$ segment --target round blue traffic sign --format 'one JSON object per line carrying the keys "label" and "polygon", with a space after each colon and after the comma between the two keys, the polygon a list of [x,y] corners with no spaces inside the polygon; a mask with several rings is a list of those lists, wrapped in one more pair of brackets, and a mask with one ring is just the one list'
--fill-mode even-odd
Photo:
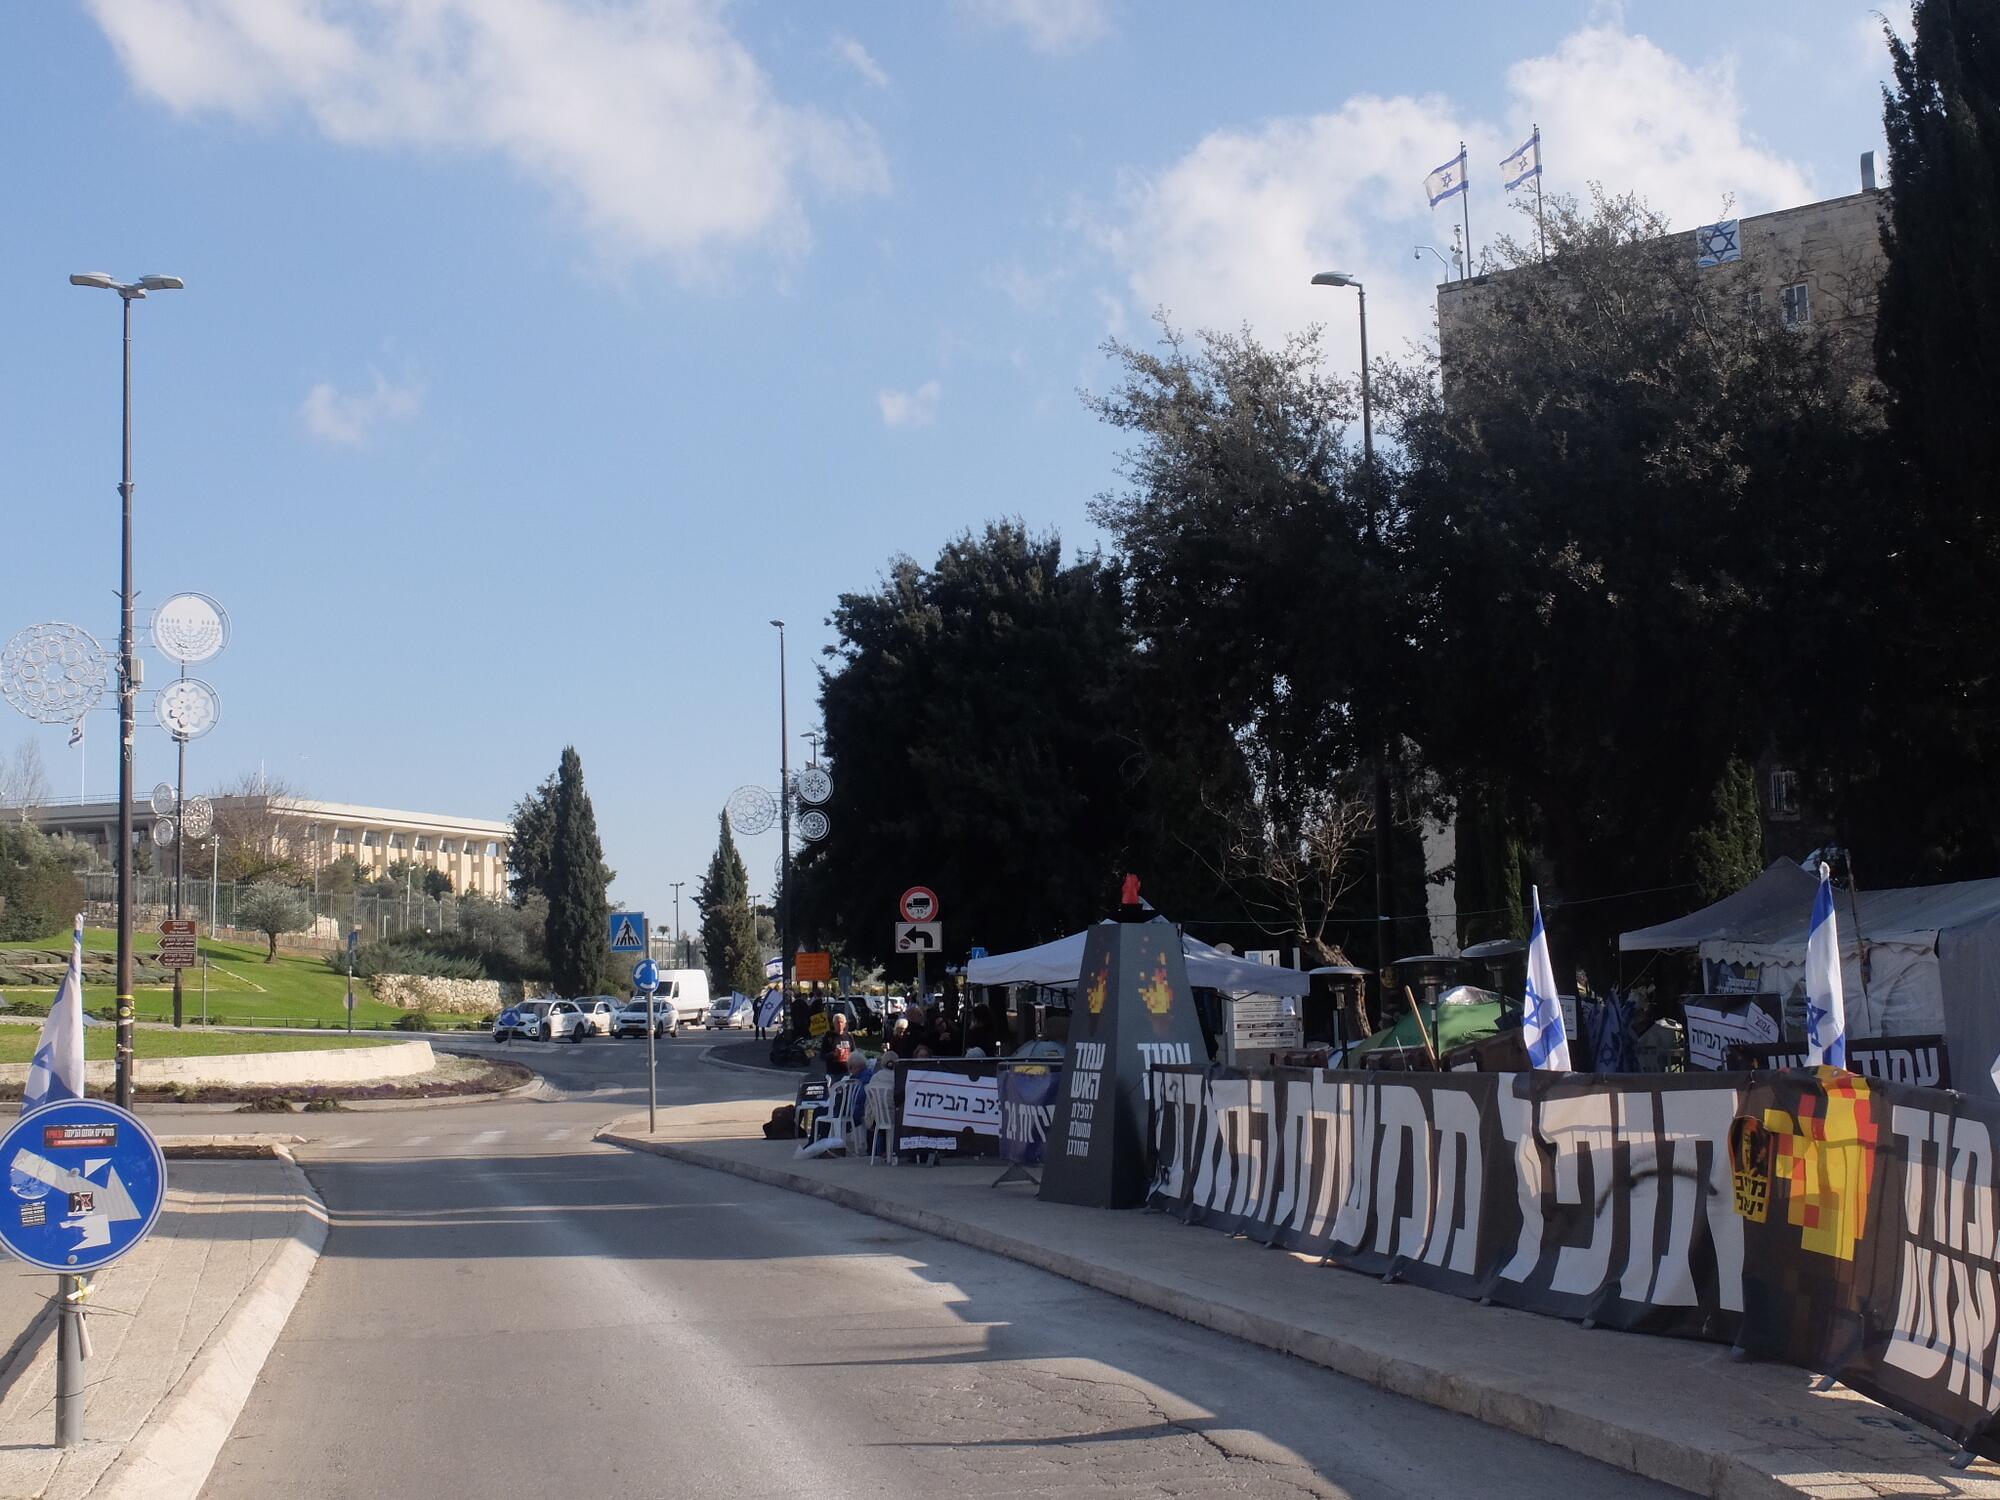
{"label": "round blue traffic sign", "polygon": [[650,959],[643,959],[634,965],[632,972],[632,982],[635,989],[649,994],[657,989],[659,982],[659,971],[656,963]]}
{"label": "round blue traffic sign", "polygon": [[151,1134],[135,1116],[114,1105],[87,1100],[66,1100],[46,1105],[18,1119],[0,1140],[0,1169],[7,1173],[7,1191],[0,1198],[0,1245],[28,1264],[56,1272],[87,1272],[113,1261],[137,1245],[152,1230],[163,1204],[167,1178],[164,1156]]}

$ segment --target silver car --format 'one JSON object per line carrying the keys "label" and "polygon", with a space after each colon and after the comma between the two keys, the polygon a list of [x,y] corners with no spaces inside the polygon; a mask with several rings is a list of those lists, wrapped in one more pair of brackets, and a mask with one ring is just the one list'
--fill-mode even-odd
{"label": "silver car", "polygon": [[[613,1022],[612,1035],[619,1037],[646,1035],[648,1026],[648,999],[636,997],[627,1001],[617,1012]],[[652,997],[650,1005],[653,1034],[658,1038],[677,1034],[679,1016],[674,1002],[664,997]]]}

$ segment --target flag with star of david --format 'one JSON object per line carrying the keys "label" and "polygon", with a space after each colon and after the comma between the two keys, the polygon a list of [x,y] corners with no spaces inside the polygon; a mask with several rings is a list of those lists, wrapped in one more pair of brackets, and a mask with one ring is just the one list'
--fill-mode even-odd
{"label": "flag with star of david", "polygon": [[1466,178],[1466,153],[1463,147],[1458,155],[1426,176],[1424,186],[1432,207],[1448,198],[1465,192],[1467,187]]}
{"label": "flag with star of david", "polygon": [[1805,978],[1807,1061],[1809,1066],[1846,1067],[1844,999],[1838,933],[1829,865],[1823,861],[1819,867],[1820,880],[1812,910],[1806,950]]}
{"label": "flag with star of david", "polygon": [[1531,887],[1533,917],[1522,1024],[1522,1039],[1532,1067],[1539,1070],[1570,1071],[1572,1066],[1564,1017],[1556,986],[1537,888]]}
{"label": "flag with star of david", "polygon": [[1540,155],[1540,137],[1538,127],[1529,140],[1500,164],[1505,190],[1510,192],[1540,175],[1542,170]]}
{"label": "flag with star of david", "polygon": [[23,1094],[22,1114],[54,1101],[84,1098],[84,1049],[82,995],[83,916],[76,916],[70,962],[30,1063]]}

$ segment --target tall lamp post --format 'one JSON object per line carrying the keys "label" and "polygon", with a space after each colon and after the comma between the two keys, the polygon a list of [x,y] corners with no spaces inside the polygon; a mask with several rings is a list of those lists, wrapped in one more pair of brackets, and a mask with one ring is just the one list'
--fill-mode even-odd
{"label": "tall lamp post", "polygon": [[122,508],[121,577],[121,618],[118,669],[119,714],[120,718],[116,970],[116,1102],[127,1109],[131,1107],[134,1004],[133,957],[134,747],[139,677],[134,638],[135,595],[133,583],[132,306],[151,292],[184,288],[184,282],[175,276],[147,275],[131,283],[120,283],[105,273],[82,273],[69,276],[72,285],[116,291],[121,297],[123,316],[122,468],[119,489]]}
{"label": "tall lamp post", "polygon": [[674,943],[675,967],[686,967],[682,942],[680,919],[680,892],[686,881],[678,881],[670,883],[674,896]]}
{"label": "tall lamp post", "polygon": [[781,973],[781,991],[788,1004],[792,989],[792,953],[790,915],[791,904],[790,829],[791,788],[789,778],[789,744],[786,678],[785,623],[780,618],[769,622],[778,631],[780,676],[780,730],[781,750],[780,803],[781,855],[778,915]]}
{"label": "tall lamp post", "polygon": [[[1392,914],[1389,854],[1390,795],[1387,765],[1390,751],[1389,736],[1384,728],[1373,777],[1374,822],[1373,849],[1375,867],[1376,919],[1376,955],[1378,982],[1384,995],[1389,981]],[[1343,272],[1320,272],[1311,277],[1312,285],[1338,288],[1353,287],[1357,293],[1361,361],[1360,374],[1368,532],[1371,548],[1380,549],[1379,490],[1372,439],[1372,405],[1366,321],[1365,289],[1361,280]]]}

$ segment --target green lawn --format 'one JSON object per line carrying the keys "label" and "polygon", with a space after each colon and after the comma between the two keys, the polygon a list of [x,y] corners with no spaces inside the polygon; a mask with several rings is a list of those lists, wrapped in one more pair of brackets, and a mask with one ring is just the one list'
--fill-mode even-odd
{"label": "green lawn", "polygon": [[[282,1021],[345,1024],[345,977],[329,970],[322,959],[281,953],[273,963],[264,963],[265,948],[201,939],[198,947],[207,961],[208,1017],[227,1024],[268,1024]],[[140,1020],[172,1020],[172,987],[141,985],[135,989],[135,1003]],[[356,979],[356,1023],[389,1023],[407,1013],[374,1000],[364,981]],[[202,969],[198,966],[184,972],[185,1015],[198,1019],[202,1014]],[[115,1005],[115,994],[109,985],[85,985],[85,1006],[93,1011]],[[107,929],[85,929],[86,950],[114,951],[116,934]],[[12,988],[9,999],[46,1004],[55,992],[50,986]],[[47,939],[0,944],[0,949],[60,949],[66,946],[66,934]],[[135,953],[156,952],[159,934],[143,930],[135,935]]]}
{"label": "green lawn", "polygon": [[[134,1032],[135,1053],[139,1058],[201,1056],[255,1052],[322,1050],[346,1047],[387,1045],[394,1038],[381,1036],[352,1036],[311,1032],[283,1035],[264,1035],[199,1031],[161,1031],[141,1029]],[[29,1026],[0,1027],[0,1063],[29,1063],[39,1039],[39,1030]],[[85,1056],[92,1060],[108,1060],[115,1056],[115,1031],[108,1027],[95,1027],[85,1030]]]}

